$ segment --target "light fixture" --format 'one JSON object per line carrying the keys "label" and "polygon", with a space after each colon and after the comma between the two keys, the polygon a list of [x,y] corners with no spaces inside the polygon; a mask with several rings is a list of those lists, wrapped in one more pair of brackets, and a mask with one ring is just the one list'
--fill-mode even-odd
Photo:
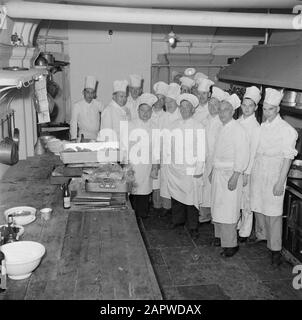
{"label": "light fixture", "polygon": [[175,48],[177,44],[178,39],[177,39],[176,35],[172,29],[168,35],[168,42],[170,46],[170,47]]}

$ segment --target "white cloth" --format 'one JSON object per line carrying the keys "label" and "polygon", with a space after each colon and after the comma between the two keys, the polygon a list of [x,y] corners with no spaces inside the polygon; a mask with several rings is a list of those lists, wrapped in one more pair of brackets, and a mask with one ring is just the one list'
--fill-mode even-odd
{"label": "white cloth", "polygon": [[[152,167],[152,157],[151,159],[152,149],[151,141],[152,133],[151,134],[152,127],[151,120],[145,122],[140,119],[135,119],[137,120],[129,121],[129,147],[130,155],[129,162],[132,166],[134,170],[135,181],[136,185],[131,192],[131,194],[140,195],[146,195],[152,193],[152,179],[150,175]],[[149,161],[144,161],[143,157],[141,161],[146,163],[137,163],[137,157],[140,157],[140,154],[142,154],[142,148],[147,148],[146,141],[148,141],[149,145]],[[133,136],[135,129],[141,129],[145,131],[147,140],[143,140],[140,142],[138,137]],[[135,157],[131,158],[131,150],[134,144],[135,146]]]}
{"label": "white cloth", "polygon": [[233,94],[231,95],[224,100],[225,101],[229,102],[232,106],[234,110],[240,107],[241,105],[241,101],[239,97],[235,94]]}
{"label": "white cloth", "polygon": [[129,80],[129,86],[134,87],[141,87],[143,78],[142,77],[142,76],[136,74],[133,74],[129,75],[130,82]]}
{"label": "white cloth", "polygon": [[202,193],[202,207],[211,207],[211,184],[208,178],[211,172],[213,165],[213,156],[215,143],[217,139],[219,132],[222,127],[222,123],[217,115],[213,118],[209,113],[208,120],[205,126],[206,144],[206,157],[204,175],[204,181]]}
{"label": "white cloth", "polygon": [[198,122],[205,126],[206,122],[207,122],[207,118],[209,114],[208,105],[208,103],[206,103],[206,104],[202,106],[200,105],[197,106],[193,115],[193,119],[194,119]]}
{"label": "white cloth", "polygon": [[251,209],[255,212],[261,213],[268,216],[277,216],[282,215],[284,192],[282,196],[273,196],[273,188],[278,179],[283,162],[284,159],[293,159],[297,154],[295,146],[298,135],[295,129],[285,121],[278,115],[271,123],[267,121],[261,124],[260,131],[260,137],[255,160],[251,174]]}
{"label": "white cloth", "polygon": [[[120,122],[123,121],[128,121],[130,118],[130,113],[126,106],[120,107],[113,99],[106,107],[103,112],[101,118],[101,131],[104,129],[110,129],[116,134],[109,135],[109,141],[119,141],[120,135]],[[102,136],[100,131],[97,139],[98,141],[102,141],[101,136]]]}
{"label": "white cloth", "polygon": [[[202,188],[203,180],[202,176],[197,178],[192,175],[198,174],[199,175],[203,173],[204,160],[201,154],[198,156],[197,150],[198,146],[196,145],[201,142],[197,139],[198,131],[204,130],[201,124],[191,118],[186,120],[180,119],[174,122],[170,127],[171,130],[177,129],[182,131],[183,137],[183,151],[178,148],[177,141],[175,144],[174,138],[171,144],[171,164],[167,165],[167,180],[169,193],[171,197],[184,204],[189,205],[194,205],[198,210],[200,204],[202,201]],[[192,164],[186,161],[186,154],[191,151],[187,151],[192,149],[195,160]],[[191,139],[185,143],[185,132],[189,129],[193,129],[193,139]],[[176,156],[182,151],[182,163],[178,163]]]}
{"label": "white cloth", "polygon": [[89,104],[83,99],[74,104],[72,110],[71,114],[70,127],[70,139],[77,139],[77,128],[79,128],[79,138],[83,134],[85,139],[96,139],[100,128],[100,113],[102,113],[104,109],[103,104],[95,99]]}
{"label": "white cloth", "polygon": [[242,175],[239,176],[237,186],[235,190],[231,191],[228,188],[228,182],[234,171],[241,173],[247,168],[249,157],[249,148],[246,134],[243,127],[233,119],[225,125],[223,125],[218,135],[214,150],[213,163],[212,187],[211,196],[211,209],[212,217],[214,222],[232,224],[237,223],[240,215],[240,209],[242,190]]}
{"label": "white cloth", "polygon": [[179,95],[176,101],[179,106],[181,102],[181,101],[185,100],[190,102],[195,109],[198,106],[199,102],[198,98],[195,95],[187,93],[182,93],[184,94]]}
{"label": "white cloth", "polygon": [[151,108],[158,100],[158,99],[156,95],[149,93],[143,93],[142,95],[138,97],[137,102],[137,107],[142,104],[146,104],[150,106]]}
{"label": "white cloth", "polygon": [[197,81],[198,86],[197,90],[203,92],[208,92],[210,91],[210,87],[214,84],[214,82],[208,79],[202,78],[198,78],[198,83]]}
{"label": "white cloth", "polygon": [[183,76],[183,77],[180,78],[181,85],[184,86],[185,86],[191,89],[195,83],[196,82],[192,79],[188,77]]}
{"label": "white cloth", "polygon": [[180,86],[176,83],[170,83],[166,94],[166,97],[176,100],[180,94]]}
{"label": "white cloth", "polygon": [[130,94],[127,99],[127,102],[125,106],[130,112],[131,117],[130,118],[129,120],[133,120],[138,119],[138,104],[139,100],[138,99],[134,100]]}
{"label": "white cloth", "polygon": [[161,81],[154,83],[153,89],[155,94],[160,94],[166,96],[169,85],[166,83],[162,81]]}
{"label": "white cloth", "polygon": [[220,87],[213,86],[212,90],[212,94],[211,97],[214,98],[215,98],[220,101],[227,99],[229,97],[229,93],[228,93],[225,91],[219,88]]}
{"label": "white cloth", "polygon": [[[243,127],[247,135],[249,147],[249,163],[247,168],[244,172],[245,174],[250,175],[251,171],[255,158],[257,147],[258,147],[260,131],[260,125],[257,121],[254,114],[246,118],[242,116],[237,120]],[[250,197],[250,186],[251,180],[249,175],[247,185],[243,187],[242,194],[241,205],[242,213],[241,218],[238,224],[239,232],[240,237],[248,237],[251,233],[253,221],[253,214],[251,210]]]}
{"label": "white cloth", "polygon": [[[168,199],[172,199],[168,190],[167,179],[167,164],[163,164],[163,152],[162,147],[163,146],[159,147],[161,151],[161,156],[160,163],[161,161],[160,180],[160,196]],[[164,113],[159,120],[159,126],[160,130],[169,129],[173,122],[179,119],[181,119],[181,115],[178,107],[173,113],[168,112],[164,112]]]}
{"label": "white cloth", "polygon": [[126,92],[127,90],[128,85],[128,81],[126,80],[115,80],[113,83],[113,90],[114,94],[116,92]]}

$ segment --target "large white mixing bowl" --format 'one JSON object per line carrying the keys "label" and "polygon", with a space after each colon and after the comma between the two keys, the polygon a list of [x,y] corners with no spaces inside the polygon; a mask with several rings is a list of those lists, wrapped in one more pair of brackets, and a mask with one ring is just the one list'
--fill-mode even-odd
{"label": "large white mixing bowl", "polygon": [[7,272],[8,277],[14,280],[18,280],[28,278],[31,274],[37,267],[46,251],[44,246],[38,242],[30,241],[18,241],[11,243],[5,244],[1,246],[1,250],[5,256],[5,261]]}

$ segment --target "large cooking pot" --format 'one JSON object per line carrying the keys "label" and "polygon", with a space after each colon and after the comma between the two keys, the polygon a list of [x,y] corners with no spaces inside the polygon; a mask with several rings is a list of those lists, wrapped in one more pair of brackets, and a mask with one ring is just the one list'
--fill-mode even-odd
{"label": "large cooking pot", "polygon": [[48,66],[53,66],[54,64],[54,57],[51,53],[47,52],[44,52],[40,54],[47,60]]}
{"label": "large cooking pot", "polygon": [[283,98],[281,104],[285,106],[293,107],[296,106],[296,99],[297,93],[296,91],[288,90],[284,90],[284,93]]}
{"label": "large cooking pot", "polygon": [[[8,127],[9,137],[5,137],[0,143],[0,163],[6,164],[8,165],[12,165],[18,162],[19,159],[18,148],[16,144],[12,139],[12,135],[10,119],[8,115],[7,119],[8,123]],[[2,134],[2,139],[4,135],[4,122],[5,121],[1,120]]]}

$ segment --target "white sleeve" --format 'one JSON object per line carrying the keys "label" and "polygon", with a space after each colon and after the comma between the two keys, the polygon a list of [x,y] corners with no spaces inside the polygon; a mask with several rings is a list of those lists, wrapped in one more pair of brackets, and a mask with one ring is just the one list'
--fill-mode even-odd
{"label": "white sleeve", "polygon": [[250,156],[248,139],[247,135],[245,131],[241,126],[240,129],[236,131],[234,137],[235,149],[234,170],[234,171],[239,172],[241,173],[245,171],[248,165],[249,161],[249,156]]}
{"label": "white sleeve", "polygon": [[245,172],[247,175],[251,174],[251,170],[253,166],[256,154],[257,148],[259,143],[260,133],[260,127],[255,127],[257,128],[253,129],[250,139],[250,152],[249,163],[247,168]]}

